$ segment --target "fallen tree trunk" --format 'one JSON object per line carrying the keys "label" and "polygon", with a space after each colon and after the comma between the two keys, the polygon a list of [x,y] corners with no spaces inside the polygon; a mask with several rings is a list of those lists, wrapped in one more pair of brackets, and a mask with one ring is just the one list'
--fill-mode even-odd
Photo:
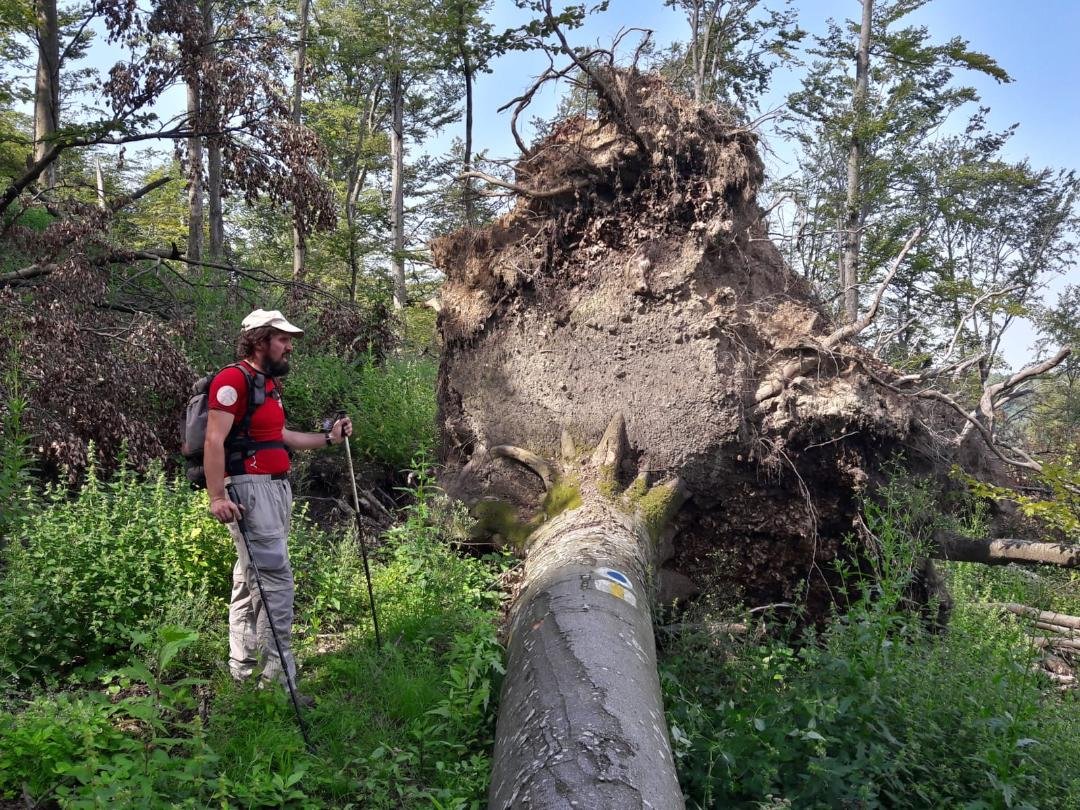
{"label": "fallen tree trunk", "polygon": [[1080,546],[1003,538],[983,540],[949,532],[938,532],[935,536],[935,546],[931,554],[937,559],[961,562],[972,562],[990,565],[1022,564],[1027,565],[1050,565],[1069,568],[1080,567]]}
{"label": "fallen tree trunk", "polygon": [[650,540],[643,520],[596,498],[576,509],[557,516],[537,532],[526,564],[524,593],[520,594],[510,633],[506,678],[499,715],[489,807],[574,808],[683,808],[660,695],[649,596]]}
{"label": "fallen tree trunk", "polygon": [[523,579],[524,587],[515,600],[510,621],[507,672],[502,693],[489,802],[489,808],[653,807],[678,809],[683,806],[661,701],[652,624],[652,574],[657,561],[655,537],[660,527],[681,504],[685,493],[678,481],[634,489],[634,496],[618,492],[611,472],[621,464],[626,448],[625,420],[617,413],[591,456],[578,460],[570,438],[563,438],[561,466],[506,445],[477,458],[479,465],[510,458],[533,471],[550,487],[556,476],[577,481],[579,505],[552,517],[533,533]]}

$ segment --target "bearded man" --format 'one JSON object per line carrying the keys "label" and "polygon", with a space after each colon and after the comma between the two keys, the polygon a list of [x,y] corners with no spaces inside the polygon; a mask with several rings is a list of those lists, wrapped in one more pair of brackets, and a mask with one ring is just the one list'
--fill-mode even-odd
{"label": "bearded man", "polygon": [[[229,613],[230,672],[237,681],[247,680],[261,664],[261,683],[295,683],[296,665],[291,649],[294,588],[287,543],[291,518],[292,492],[288,478],[291,451],[316,449],[342,443],[353,432],[350,418],[340,418],[327,433],[296,432],[285,427],[285,413],[277,380],[287,374],[294,340],[305,333],[276,310],[256,309],[243,320],[237,348],[239,362],[220,371],[211,382],[203,460],[211,513],[230,529],[237,551]],[[252,560],[236,522],[242,515]],[[282,650],[280,656],[271,631],[269,612]],[[314,705],[312,698],[297,694],[304,706]],[[227,496],[226,484],[235,492],[236,503]],[[255,565],[261,577],[261,590],[256,577]]]}

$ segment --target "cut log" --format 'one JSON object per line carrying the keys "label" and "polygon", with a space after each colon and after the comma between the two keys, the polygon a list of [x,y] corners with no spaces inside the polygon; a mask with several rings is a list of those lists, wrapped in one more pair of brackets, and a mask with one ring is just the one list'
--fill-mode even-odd
{"label": "cut log", "polygon": [[1039,648],[1053,648],[1061,650],[1080,650],[1080,639],[1069,639],[1054,637],[1032,637],[1032,641],[1033,645]]}
{"label": "cut log", "polygon": [[1069,568],[1080,566],[1080,546],[1015,539],[1000,538],[983,540],[951,532],[938,532],[935,536],[935,545],[931,555],[938,559],[961,562],[974,562],[989,565],[1021,564],[1026,565],[1050,565]]}
{"label": "cut log", "polygon": [[1066,626],[1040,621],[1036,621],[1034,625],[1036,629],[1043,630],[1049,632],[1057,633],[1066,638],[1080,638],[1080,631],[1075,630]]}

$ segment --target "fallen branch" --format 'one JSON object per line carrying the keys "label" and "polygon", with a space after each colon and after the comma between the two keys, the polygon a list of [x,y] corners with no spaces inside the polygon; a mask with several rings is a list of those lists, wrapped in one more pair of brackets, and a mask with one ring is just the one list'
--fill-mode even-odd
{"label": "fallen branch", "polygon": [[968,537],[957,533],[941,531],[934,534],[935,547],[931,551],[931,556],[937,559],[962,562],[974,562],[988,565],[1027,564],[1050,565],[1069,568],[1080,567],[1080,546],[1014,539],[999,538],[986,540]]}
{"label": "fallen branch", "polygon": [[1066,627],[1072,629],[1080,630],[1080,617],[1050,611],[1046,611],[1016,603],[989,603],[993,607],[999,607],[1014,614],[1031,618],[1036,620]]}

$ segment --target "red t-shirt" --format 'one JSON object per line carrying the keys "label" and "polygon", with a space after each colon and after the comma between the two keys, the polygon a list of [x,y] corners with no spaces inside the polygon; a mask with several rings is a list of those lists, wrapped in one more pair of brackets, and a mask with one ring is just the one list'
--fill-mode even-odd
{"label": "red t-shirt", "polygon": [[[248,393],[248,383],[243,371],[233,365],[219,372],[212,381],[209,391],[209,408],[233,414],[235,425],[242,421],[247,409]],[[266,378],[266,401],[253,412],[247,433],[252,441],[283,441],[285,415],[280,398],[271,395],[276,385],[271,378]],[[287,451],[282,448],[263,448],[244,461],[245,471],[250,474],[275,474],[287,472],[291,466]],[[245,361],[244,366],[254,375],[258,372]]]}

